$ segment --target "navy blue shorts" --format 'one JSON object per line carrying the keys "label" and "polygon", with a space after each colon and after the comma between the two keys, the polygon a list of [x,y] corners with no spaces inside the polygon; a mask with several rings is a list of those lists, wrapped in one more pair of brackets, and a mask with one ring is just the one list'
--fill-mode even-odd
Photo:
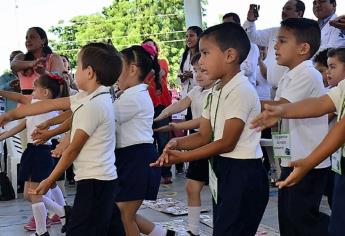
{"label": "navy blue shorts", "polygon": [[209,178],[208,159],[200,159],[202,160],[198,160],[189,162],[188,171],[187,169],[186,177],[189,179],[201,182],[204,182],[208,186]]}
{"label": "navy blue shorts", "polygon": [[[336,173],[335,176],[334,189],[332,205],[332,211],[330,219],[329,228],[329,230],[330,236],[344,236],[345,234],[345,180],[345,174],[340,175]],[[344,173],[345,169],[345,160],[343,157],[342,162],[342,170]]]}
{"label": "navy blue shorts", "polygon": [[51,173],[53,169],[53,161],[51,155],[51,145],[35,145],[29,142],[26,149],[23,153],[21,158],[19,172],[18,176],[18,180],[23,182],[31,180],[32,182],[36,182],[38,183],[47,178]]}
{"label": "navy blue shorts", "polygon": [[153,144],[138,144],[115,150],[116,158],[116,163],[119,183],[119,192],[116,197],[116,202],[139,200],[156,200],[160,184],[161,168],[153,168],[148,165],[157,160],[158,156],[157,152]]}
{"label": "navy blue shorts", "polygon": [[217,156],[213,158],[213,168],[218,180],[218,201],[216,205],[214,205],[214,227],[213,236],[251,236],[255,235],[265,210],[268,201],[269,195],[268,178],[261,159],[249,159],[245,160],[241,159],[225,158],[226,157]]}

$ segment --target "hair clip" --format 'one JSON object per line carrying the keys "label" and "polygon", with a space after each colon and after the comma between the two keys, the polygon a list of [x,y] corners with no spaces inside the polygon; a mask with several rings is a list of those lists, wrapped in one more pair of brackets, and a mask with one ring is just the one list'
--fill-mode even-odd
{"label": "hair clip", "polygon": [[157,50],[155,46],[149,43],[142,43],[141,45],[146,52],[150,55],[153,60],[157,55]]}

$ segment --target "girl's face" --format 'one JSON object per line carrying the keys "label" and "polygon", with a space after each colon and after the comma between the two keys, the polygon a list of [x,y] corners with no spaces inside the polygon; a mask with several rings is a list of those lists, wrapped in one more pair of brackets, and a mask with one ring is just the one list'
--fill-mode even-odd
{"label": "girl's face", "polygon": [[35,83],[34,81],[32,96],[35,100],[36,99],[42,100],[51,98],[50,95],[50,93],[48,89],[44,88],[36,81]]}
{"label": "girl's face", "polygon": [[328,62],[327,78],[328,76],[328,84],[331,86],[329,87],[334,87],[338,85],[339,82],[345,78],[345,63],[340,61],[337,56],[333,56],[335,57],[328,57],[327,64]]}
{"label": "girl's face", "polygon": [[323,80],[324,86],[327,87],[329,86],[328,81],[327,73],[328,67],[327,67],[324,65],[320,63],[316,62],[314,65],[317,70],[321,73]]}
{"label": "girl's face", "polygon": [[27,31],[25,44],[28,51],[29,52],[37,51],[42,49],[44,44],[45,44],[45,39],[41,39],[40,35],[37,32],[34,28],[32,28]]}
{"label": "girl's face", "polygon": [[191,30],[187,30],[186,35],[186,44],[188,48],[195,48],[198,41],[198,37],[196,33],[195,32]]}
{"label": "girl's face", "polygon": [[138,84],[138,67],[136,66],[134,62],[128,63],[126,59],[124,58],[123,57],[122,70],[122,71],[118,79],[117,83],[120,90],[124,90],[128,88],[134,86],[132,85]]}
{"label": "girl's face", "polygon": [[196,78],[195,76],[196,81],[199,86],[204,88],[208,88],[212,85],[214,81],[210,80],[206,74],[202,73],[200,68],[198,64],[199,63],[197,63],[193,65],[193,68],[196,73]]}

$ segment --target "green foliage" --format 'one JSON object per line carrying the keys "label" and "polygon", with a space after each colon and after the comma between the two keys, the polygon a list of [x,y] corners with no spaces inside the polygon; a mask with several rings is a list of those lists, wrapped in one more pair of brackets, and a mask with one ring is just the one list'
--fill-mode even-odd
{"label": "green foliage", "polygon": [[183,7],[183,0],[114,0],[111,6],[103,8],[101,13],[85,16],[79,16],[75,17],[67,24],[61,21],[58,25],[49,30],[59,37],[57,40],[52,40],[51,44],[55,52],[69,56],[74,68],[77,51],[85,44],[92,41],[99,41],[106,42],[110,39],[118,50],[128,47],[134,44],[140,44],[145,38],[151,38],[156,41],[160,48],[160,58],[165,58],[169,61],[170,69],[169,81],[175,82],[179,64],[180,58],[185,47],[185,23]]}

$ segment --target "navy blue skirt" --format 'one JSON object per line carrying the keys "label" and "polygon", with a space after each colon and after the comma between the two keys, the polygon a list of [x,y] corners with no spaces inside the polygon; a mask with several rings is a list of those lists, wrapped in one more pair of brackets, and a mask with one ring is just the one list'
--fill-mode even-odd
{"label": "navy blue skirt", "polygon": [[116,197],[116,202],[120,202],[138,200],[156,200],[160,184],[161,168],[153,168],[148,165],[157,160],[158,156],[157,152],[153,144],[138,144],[115,150],[116,158],[116,162],[119,184],[119,192]]}
{"label": "navy blue skirt", "polygon": [[28,181],[36,182],[38,183],[47,178],[51,173],[53,169],[53,161],[51,155],[51,145],[35,145],[31,143],[28,143],[27,147],[23,153],[21,158],[19,172],[18,176],[18,180],[23,182]]}

